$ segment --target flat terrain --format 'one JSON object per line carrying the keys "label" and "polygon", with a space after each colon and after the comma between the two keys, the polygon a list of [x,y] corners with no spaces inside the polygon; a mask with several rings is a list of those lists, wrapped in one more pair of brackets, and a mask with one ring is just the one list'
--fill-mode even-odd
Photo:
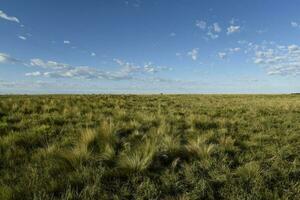
{"label": "flat terrain", "polygon": [[196,199],[300,199],[300,95],[148,95],[143,96],[133,95],[54,95],[52,96],[0,96],[0,199],[44,199],[176,199],[181,200]]}

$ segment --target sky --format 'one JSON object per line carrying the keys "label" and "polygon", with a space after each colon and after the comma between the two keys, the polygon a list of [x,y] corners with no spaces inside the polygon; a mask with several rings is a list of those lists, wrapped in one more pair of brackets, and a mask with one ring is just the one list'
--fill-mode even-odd
{"label": "sky", "polygon": [[70,0],[0,0],[0,94],[88,93],[134,93],[141,94],[164,93],[286,93],[300,92],[300,0],[176,0]]}

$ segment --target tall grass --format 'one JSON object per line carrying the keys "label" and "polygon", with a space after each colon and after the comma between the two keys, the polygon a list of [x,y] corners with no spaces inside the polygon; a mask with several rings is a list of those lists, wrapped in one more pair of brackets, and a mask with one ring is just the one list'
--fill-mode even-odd
{"label": "tall grass", "polygon": [[299,184],[300,139],[299,135],[300,125],[299,121],[300,101],[299,96],[278,95],[117,95],[53,95],[49,96],[0,96],[0,199],[44,199],[48,200],[65,199],[300,199]]}
{"label": "tall grass", "polygon": [[156,152],[156,141],[154,141],[150,139],[145,139],[145,140],[139,143],[134,149],[130,148],[123,151],[120,155],[117,162],[118,168],[125,171],[132,172],[141,172],[147,169],[151,164],[153,159]]}
{"label": "tall grass", "polygon": [[86,129],[86,130],[82,132],[80,137],[78,141],[76,141],[74,146],[70,149],[60,149],[55,152],[52,152],[52,155],[58,160],[62,162],[66,165],[74,169],[80,167],[83,163],[89,159],[93,150],[93,145],[92,145],[95,141],[97,137],[97,135],[95,131],[88,129]]}
{"label": "tall grass", "polygon": [[207,144],[206,142],[207,140],[208,139],[202,136],[199,136],[195,139],[190,139],[187,144],[186,147],[187,152],[191,154],[191,155],[196,157],[200,159],[205,159],[209,158],[216,148],[217,147],[213,144]]}

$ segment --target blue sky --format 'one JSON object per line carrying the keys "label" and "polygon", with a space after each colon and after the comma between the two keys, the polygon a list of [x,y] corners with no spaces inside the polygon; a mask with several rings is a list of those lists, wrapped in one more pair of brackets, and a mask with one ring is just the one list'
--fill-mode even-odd
{"label": "blue sky", "polygon": [[287,93],[300,91],[300,2],[296,0],[244,0],[175,0],[90,0],[84,1],[50,0],[1,0],[0,5],[0,93],[161,93]]}

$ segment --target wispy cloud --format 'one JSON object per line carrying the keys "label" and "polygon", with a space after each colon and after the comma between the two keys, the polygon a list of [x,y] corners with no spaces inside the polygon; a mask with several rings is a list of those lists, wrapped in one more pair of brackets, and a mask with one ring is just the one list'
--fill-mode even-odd
{"label": "wispy cloud", "polygon": [[119,69],[114,71],[107,71],[101,70],[97,68],[88,66],[75,66],[68,64],[55,61],[46,61],[39,58],[33,58],[28,62],[24,62],[9,55],[4,53],[0,53],[0,64],[3,63],[15,64],[18,63],[27,66],[39,68],[39,70],[31,72],[26,73],[25,76],[39,77],[62,78],[70,78],[89,79],[87,80],[95,79],[118,80],[141,80],[141,77],[138,75],[144,75],[144,78],[148,78],[145,75],[149,75],[164,71],[171,71],[172,68],[164,66],[157,66],[150,62],[146,63],[143,65],[138,65],[118,59],[113,60],[119,65]]}
{"label": "wispy cloud", "polygon": [[269,75],[295,76],[299,76],[300,74],[300,47],[297,45],[294,44],[290,45],[275,45],[267,47],[266,45],[259,45],[255,47],[255,55],[253,60],[255,64],[257,64],[263,66],[266,70]]}
{"label": "wispy cloud", "polygon": [[[206,35],[209,37],[205,39],[209,39],[208,38],[215,40],[213,39],[218,39],[222,31],[222,29],[219,23],[217,22],[211,23],[213,24],[208,24],[204,21],[200,20],[197,20],[195,25],[199,28],[204,31],[206,31]],[[233,19],[230,20],[229,25],[227,28],[227,35],[230,35],[235,33],[240,32],[241,28],[238,24],[237,26],[236,23],[238,20],[233,18]]]}
{"label": "wispy cloud", "polygon": [[151,63],[147,63],[141,66],[137,65],[117,59],[114,60],[120,67],[120,69],[116,71],[106,71],[100,70],[94,67],[86,66],[74,66],[67,64],[54,61],[45,61],[41,59],[31,59],[30,65],[36,67],[40,67],[44,71],[39,71],[31,72],[24,75],[28,76],[32,76],[37,77],[37,76],[54,78],[78,78],[91,80],[92,79],[120,80],[126,80],[137,79],[136,74],[140,73],[143,74],[153,74],[162,71],[167,71],[172,69],[168,67],[156,66]]}
{"label": "wispy cloud", "polygon": [[20,35],[17,37],[22,40],[27,40],[27,37]]}
{"label": "wispy cloud", "polygon": [[228,27],[227,30],[227,35],[230,35],[234,33],[240,32],[240,26],[236,26],[232,25]]}
{"label": "wispy cloud", "polygon": [[300,24],[298,22],[292,21],[291,24],[292,27],[295,28],[300,28]]}
{"label": "wispy cloud", "polygon": [[38,71],[34,72],[26,73],[25,76],[40,76],[43,74],[41,72]]}
{"label": "wispy cloud", "polygon": [[242,49],[238,47],[234,47],[236,48],[231,48],[227,49],[229,50],[229,52],[233,53],[234,52],[238,52]]}
{"label": "wispy cloud", "polygon": [[19,19],[17,17],[13,16],[9,16],[1,10],[0,11],[0,18],[10,21],[18,23],[20,23]]}
{"label": "wispy cloud", "polygon": [[218,23],[214,23],[212,27],[213,27],[214,32],[217,32],[218,33],[222,31],[222,30],[219,24]]}
{"label": "wispy cloud", "polygon": [[228,56],[240,51],[241,51],[241,48],[240,47],[237,47],[233,48],[228,48],[223,51],[224,52],[219,52],[218,55],[219,58],[224,59],[228,57]]}
{"label": "wispy cloud", "polygon": [[211,39],[215,39],[219,38],[219,35],[214,33],[210,31],[208,32],[207,33],[207,37],[208,35]]}
{"label": "wispy cloud", "polygon": [[61,63],[53,61],[44,61],[40,59],[32,59],[31,62],[31,66],[39,67],[47,71],[37,71],[24,74],[27,76],[37,76],[55,78],[69,78],[92,79],[113,79],[113,76],[110,77],[109,74],[92,67],[86,66],[72,66],[68,64]]}
{"label": "wispy cloud", "polygon": [[208,35],[211,39],[215,39],[219,38],[219,34],[222,30],[219,24],[217,23],[213,23],[212,25],[208,27],[208,28],[207,37]]}
{"label": "wispy cloud", "polygon": [[70,65],[64,63],[60,63],[53,61],[44,61],[41,59],[35,58],[30,60],[30,65],[32,66],[39,67],[47,69],[66,69],[70,67]]}
{"label": "wispy cloud", "polygon": [[63,43],[65,44],[69,44],[72,43],[68,40],[64,40]]}
{"label": "wispy cloud", "polygon": [[195,48],[193,49],[186,54],[191,57],[192,60],[196,61],[198,58],[198,50],[200,49],[197,48]]}
{"label": "wispy cloud", "polygon": [[224,59],[227,57],[227,53],[223,52],[219,52],[218,55],[219,58]]}
{"label": "wispy cloud", "polygon": [[79,66],[77,67],[71,67],[67,69],[58,70],[45,72],[44,71],[43,76],[47,77],[56,78],[72,78],[89,79],[87,80],[96,79],[113,79],[113,77],[111,77],[103,72],[94,68],[87,66]]}
{"label": "wispy cloud", "polygon": [[195,26],[201,29],[201,30],[205,30],[207,25],[207,23],[205,21],[201,20],[197,20],[195,24]]}
{"label": "wispy cloud", "polygon": [[205,21],[201,20],[197,20],[195,24],[195,26],[202,30],[202,31],[206,31],[206,35],[209,36],[210,39],[215,39],[219,38],[219,33],[221,33],[222,29],[220,25],[216,22],[210,25],[208,25]]}
{"label": "wispy cloud", "polygon": [[0,64],[3,63],[7,63],[11,64],[20,63],[21,61],[15,58],[10,56],[10,55],[4,53],[0,53]]}
{"label": "wispy cloud", "polygon": [[133,64],[133,63],[123,61],[119,59],[114,59],[114,60],[121,68],[117,74],[121,74],[125,76],[128,76],[129,74],[136,73],[156,73],[162,71],[168,71],[172,70],[172,68],[163,66],[156,66],[154,65],[150,62],[143,65],[142,66]]}

